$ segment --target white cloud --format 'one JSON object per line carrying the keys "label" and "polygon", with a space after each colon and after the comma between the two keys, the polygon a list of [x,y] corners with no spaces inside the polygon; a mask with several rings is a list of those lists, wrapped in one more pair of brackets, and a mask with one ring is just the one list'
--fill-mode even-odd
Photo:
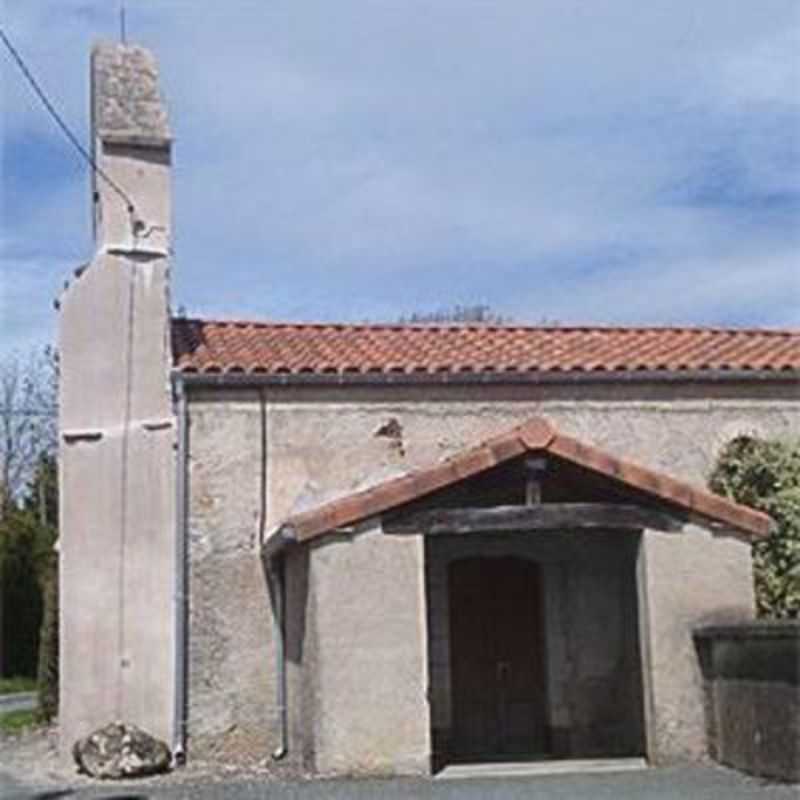
{"label": "white cloud", "polygon": [[800,272],[797,251],[793,249],[770,254],[756,253],[728,254],[711,258],[690,258],[663,263],[657,262],[599,272],[575,284],[566,300],[555,276],[545,282],[533,293],[518,299],[512,307],[518,318],[531,317],[531,311],[563,323],[578,323],[586,319],[609,323],[646,324],[679,324],[687,320],[699,322],[712,320],[722,324],[737,323],[756,326],[768,323],[779,327],[800,326]]}
{"label": "white cloud", "polygon": [[[241,316],[391,318],[420,306],[486,300],[527,320],[545,314],[571,320],[786,323],[796,266],[789,255],[798,243],[798,40],[800,25],[795,0],[730,5],[729,0],[677,5],[671,0],[596,2],[421,2],[205,3],[168,1],[128,6],[128,33],[157,53],[175,132],[176,300],[195,310],[224,310]],[[11,0],[6,3],[7,28],[72,125],[86,134],[88,49],[94,38],[116,34],[116,5],[94,0]],[[88,254],[86,182],[62,179],[51,203],[47,181],[38,179],[20,201],[31,213],[13,218],[16,235],[42,244],[36,261],[54,283],[67,255]],[[16,76],[4,83],[4,157],[37,160],[42,141],[58,142],[58,134]],[[48,304],[41,285],[26,288],[30,305]],[[768,271],[769,280],[753,281],[753,263]]]}

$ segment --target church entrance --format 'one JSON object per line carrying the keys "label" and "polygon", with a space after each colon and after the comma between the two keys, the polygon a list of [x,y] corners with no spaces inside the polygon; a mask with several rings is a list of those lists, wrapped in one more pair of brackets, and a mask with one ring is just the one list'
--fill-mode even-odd
{"label": "church entrance", "polygon": [[629,531],[608,531],[541,533],[436,534],[425,537],[428,640],[428,663],[432,766],[435,771],[448,763],[641,757],[645,751],[643,674],[640,653],[636,564],[640,536]]}

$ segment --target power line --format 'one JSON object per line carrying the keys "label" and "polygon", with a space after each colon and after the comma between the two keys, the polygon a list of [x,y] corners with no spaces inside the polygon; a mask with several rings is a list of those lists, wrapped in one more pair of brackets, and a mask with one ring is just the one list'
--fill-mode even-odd
{"label": "power line", "polygon": [[124,190],[99,166],[91,154],[86,150],[55,108],[26,65],[24,61],[2,28],[0,28],[0,37],[9,52],[31,87],[51,116],[67,138],[96,174],[104,180],[125,202],[129,214],[133,214],[135,210],[134,203]]}
{"label": "power line", "polygon": [[57,408],[9,408],[0,406],[0,417],[14,416],[19,417],[50,417],[57,414]]}

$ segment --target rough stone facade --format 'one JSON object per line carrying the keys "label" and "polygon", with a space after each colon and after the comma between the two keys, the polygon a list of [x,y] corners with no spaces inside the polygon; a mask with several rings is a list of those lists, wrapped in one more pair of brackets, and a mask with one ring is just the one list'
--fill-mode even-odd
{"label": "rough stone facade", "polygon": [[115,138],[129,144],[140,144],[145,143],[162,145],[171,139],[166,109],[161,97],[158,78],[158,67],[154,56],[144,48],[135,45],[125,46],[110,43],[94,47],[92,55],[92,67],[93,81],[92,104],[93,126],[97,136],[107,142]]}

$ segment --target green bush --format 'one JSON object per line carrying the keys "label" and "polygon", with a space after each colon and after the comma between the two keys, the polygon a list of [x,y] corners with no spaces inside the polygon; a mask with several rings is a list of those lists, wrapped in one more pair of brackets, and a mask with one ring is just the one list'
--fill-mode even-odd
{"label": "green bush", "polygon": [[3,614],[2,618],[3,656],[2,670],[4,674],[31,677],[36,677],[39,633],[42,617],[42,598],[38,583],[37,563],[42,534],[34,518],[27,512],[17,509],[7,510],[0,524],[0,588],[2,592]]}
{"label": "green bush", "polygon": [[7,674],[19,675],[37,679],[39,696],[38,718],[49,721],[56,715],[58,702],[58,558],[53,546],[57,536],[58,514],[57,471],[54,459],[42,454],[24,495],[16,499],[5,498],[0,519],[0,589],[3,593],[4,612],[3,619],[4,664],[0,666]]}
{"label": "green bush", "polygon": [[797,618],[800,614],[800,441],[766,440],[748,437],[737,437],[725,447],[719,457],[709,480],[710,488],[717,493],[770,515],[775,523],[775,528],[769,537],[753,545],[753,562],[758,616],[778,618]]}
{"label": "green bush", "polygon": [[43,614],[39,640],[37,681],[38,685],[38,705],[37,714],[40,720],[50,722],[57,716],[59,695],[59,633],[58,620],[59,614],[58,591],[58,558],[56,552],[51,552],[48,560],[41,570],[40,581],[43,600]]}

